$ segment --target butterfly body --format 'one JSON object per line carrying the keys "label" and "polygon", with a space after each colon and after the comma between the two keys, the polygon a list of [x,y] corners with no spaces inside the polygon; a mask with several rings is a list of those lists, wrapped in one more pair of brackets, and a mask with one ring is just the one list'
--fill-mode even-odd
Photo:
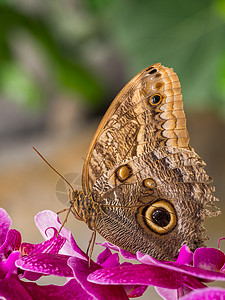
{"label": "butterfly body", "polygon": [[206,238],[203,222],[206,216],[216,214],[206,209],[206,205],[211,205],[216,199],[213,195],[214,188],[210,184],[212,180],[206,173],[204,169],[205,164],[202,160],[189,145],[189,137],[186,127],[186,123],[179,80],[174,71],[159,64],[155,64],[141,72],[130,81],[118,95],[112,103],[99,126],[91,145],[84,164],[82,181],[83,191],[74,196],[72,202],[77,215],[94,230],[98,232],[106,239],[122,248],[132,252],[140,251],[161,259],[174,259],[182,245],[186,244],[193,250],[203,245]]}

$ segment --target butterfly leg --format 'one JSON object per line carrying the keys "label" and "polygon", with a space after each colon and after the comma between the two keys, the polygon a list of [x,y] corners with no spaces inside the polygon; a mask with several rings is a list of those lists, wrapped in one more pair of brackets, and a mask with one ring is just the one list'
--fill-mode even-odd
{"label": "butterfly leg", "polygon": [[58,215],[68,210],[70,208],[66,208],[62,210],[58,212],[57,211],[57,215]]}
{"label": "butterfly leg", "polygon": [[64,223],[62,223],[57,235],[57,237],[64,226],[68,219],[68,217],[71,211],[72,207],[72,205],[68,208],[63,210],[56,214],[58,214],[62,212],[67,211],[66,217],[65,218],[63,222]]}
{"label": "butterfly leg", "polygon": [[[93,230],[91,237],[89,241],[88,247],[86,253],[89,257],[89,267],[90,265],[91,259],[95,243],[96,237],[96,230]],[[90,249],[90,253],[89,251]]]}

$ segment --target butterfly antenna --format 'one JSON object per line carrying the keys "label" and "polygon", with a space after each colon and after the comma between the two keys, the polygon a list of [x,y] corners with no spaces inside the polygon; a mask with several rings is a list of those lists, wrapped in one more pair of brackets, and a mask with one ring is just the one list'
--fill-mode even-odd
{"label": "butterfly antenna", "polygon": [[[74,188],[72,186],[65,177],[58,172],[43,156],[34,146],[32,147],[35,151],[44,161],[49,167],[65,181],[72,190],[73,192],[74,190]],[[63,210],[56,214],[58,214],[62,212],[67,211],[66,217],[65,218],[63,222],[64,223],[62,223],[57,235],[59,235],[60,232],[64,226],[68,219],[68,217],[71,211],[72,211],[73,203],[72,203],[69,208]],[[69,192],[70,194],[70,189]]]}
{"label": "butterfly antenna", "polygon": [[32,147],[35,151],[43,160],[49,167],[63,179],[69,186],[72,190],[73,192],[74,190],[74,188],[72,186],[64,176],[62,175],[49,163],[36,148],[34,146]]}

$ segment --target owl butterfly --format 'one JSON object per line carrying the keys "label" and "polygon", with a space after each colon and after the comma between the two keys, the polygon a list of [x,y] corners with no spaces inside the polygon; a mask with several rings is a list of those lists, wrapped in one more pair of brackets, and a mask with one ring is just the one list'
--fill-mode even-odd
{"label": "owl butterfly", "polygon": [[124,249],[134,253],[139,250],[143,253],[147,253],[156,258],[173,260],[177,255],[182,245],[186,244],[193,250],[203,245],[207,237],[203,223],[205,217],[217,215],[219,211],[212,202],[218,199],[213,196],[214,188],[209,184],[212,180],[206,173],[204,169],[205,164],[189,144],[189,136],[187,130],[179,79],[172,69],[165,67],[159,63],[146,68],[137,75],[125,86],[112,103],[102,120],[91,144],[84,164],[82,178],[82,191],[74,190],[71,196],[71,202],[75,216],[86,223],[92,230],[96,231],[110,242]]}

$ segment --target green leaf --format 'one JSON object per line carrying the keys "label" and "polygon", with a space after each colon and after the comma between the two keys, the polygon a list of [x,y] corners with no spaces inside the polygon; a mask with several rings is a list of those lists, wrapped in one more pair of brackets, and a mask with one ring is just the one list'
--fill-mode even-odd
{"label": "green leaf", "polygon": [[0,72],[0,84],[3,95],[9,99],[15,101],[17,104],[29,107],[34,111],[43,107],[44,103],[43,99],[44,99],[43,95],[40,88],[37,84],[35,80],[19,65],[11,62],[1,65]]}

